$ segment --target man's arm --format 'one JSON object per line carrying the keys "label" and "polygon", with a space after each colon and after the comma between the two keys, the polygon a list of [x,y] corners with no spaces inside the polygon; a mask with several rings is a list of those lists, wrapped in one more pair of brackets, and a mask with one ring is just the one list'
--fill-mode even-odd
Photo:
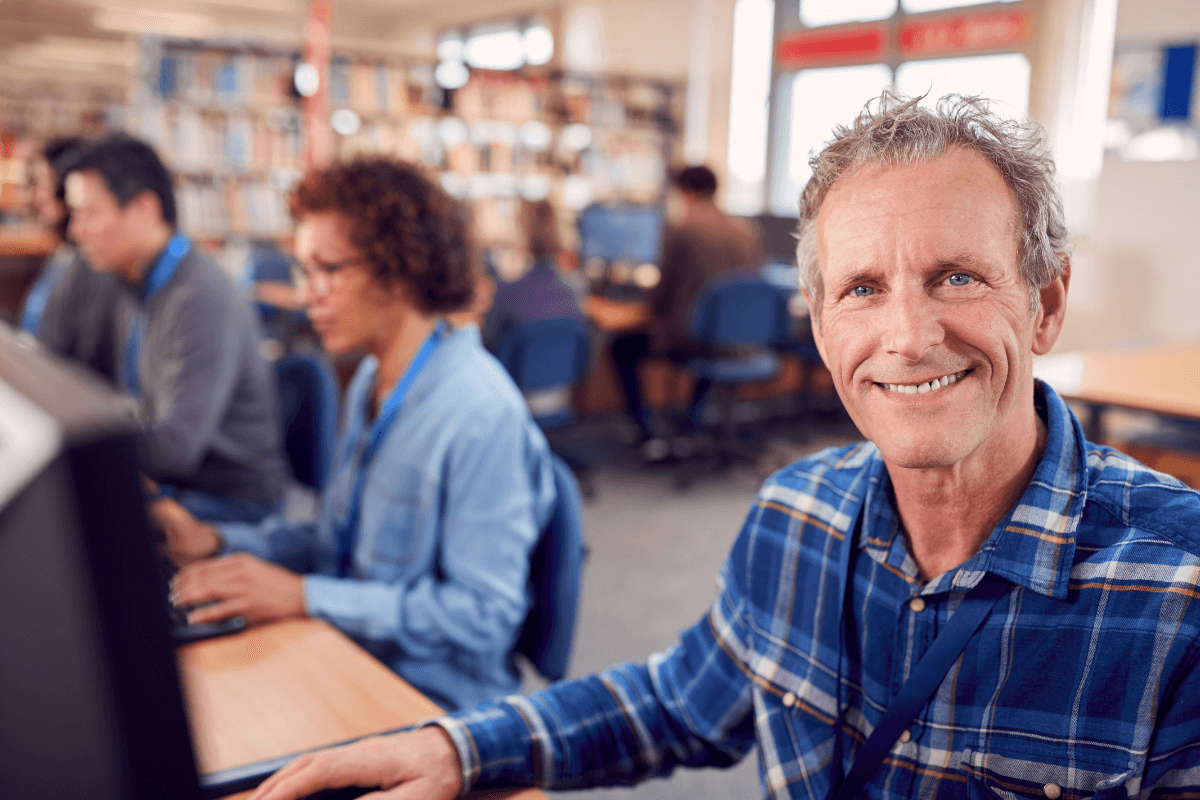
{"label": "man's arm", "polygon": [[640,665],[625,664],[585,678],[561,682],[528,697],[516,696],[448,717],[418,731],[375,738],[298,759],[259,787],[251,800],[293,800],[322,789],[343,786],[377,786],[398,791],[388,797],[448,800],[476,787],[529,786],[560,789],[626,784],[669,773],[676,767],[728,766],[743,757],[754,745],[752,688],[749,680],[729,653],[740,649],[723,638],[732,631],[723,621],[728,611],[721,598],[707,617],[683,634],[680,644]]}
{"label": "man's arm", "polygon": [[1200,644],[1193,641],[1187,643],[1191,652],[1191,665],[1164,702],[1166,706],[1153,733],[1138,797],[1182,798],[1200,796]]}
{"label": "man's arm", "polygon": [[193,295],[182,299],[170,312],[171,339],[164,363],[158,364],[153,374],[143,376],[142,385],[149,395],[143,402],[141,448],[146,470],[152,477],[166,481],[190,476],[201,462],[233,397],[244,354],[240,350],[243,331],[234,309],[215,295]]}

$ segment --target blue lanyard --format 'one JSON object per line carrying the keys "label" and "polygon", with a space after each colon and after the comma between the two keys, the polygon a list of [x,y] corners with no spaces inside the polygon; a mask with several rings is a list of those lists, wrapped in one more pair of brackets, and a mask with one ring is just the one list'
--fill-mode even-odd
{"label": "blue lanyard", "polygon": [[145,333],[146,319],[145,306],[172,278],[180,262],[190,250],[191,242],[181,234],[176,233],[171,239],[156,263],[147,275],[143,287],[140,305],[134,313],[130,328],[122,371],[123,384],[129,393],[135,397],[139,395],[139,360]]}
{"label": "blue lanyard", "polygon": [[[378,415],[372,424],[366,444],[362,448],[357,459],[354,484],[343,523],[336,530],[338,577],[345,577],[350,573],[351,553],[356,536],[368,470],[383,440],[394,421],[405,398],[420,372],[430,358],[445,332],[447,323],[440,321],[414,357],[407,369],[387,397]],[[365,413],[356,415],[354,427],[348,431],[346,458],[353,458],[352,450],[359,440]]]}
{"label": "blue lanyard", "polygon": [[71,261],[56,254],[39,277],[27,296],[22,313],[20,325],[21,330],[36,335],[50,297],[66,275]]}
{"label": "blue lanyard", "polygon": [[977,586],[970,590],[910,673],[909,677],[891,701],[875,728],[859,749],[848,775],[844,772],[843,747],[846,708],[842,702],[843,660],[846,656],[848,614],[846,609],[853,601],[853,562],[850,552],[855,548],[858,529],[866,512],[863,503],[856,512],[859,522],[846,534],[839,557],[838,669],[835,694],[837,709],[835,724],[830,797],[834,800],[856,800],[871,780],[899,737],[930,699],[973,635],[983,623],[996,602],[1009,591],[1009,584],[988,574]]}

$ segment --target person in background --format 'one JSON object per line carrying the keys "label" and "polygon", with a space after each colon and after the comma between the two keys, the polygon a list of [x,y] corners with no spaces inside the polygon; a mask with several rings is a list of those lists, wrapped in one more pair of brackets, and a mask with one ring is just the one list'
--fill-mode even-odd
{"label": "person in background", "polygon": [[465,218],[454,201],[412,165],[375,158],[308,173],[294,194],[298,293],[326,350],[334,356],[360,349],[368,352],[348,388],[335,464],[315,524],[288,524],[276,516],[259,524],[203,525],[167,499],[152,505],[152,516],[165,532],[169,556],[183,567],[174,579],[174,601],[182,608],[211,603],[190,613],[192,621],[205,622],[240,615],[253,622],[308,616],[328,620],[444,708],[462,708],[519,689],[519,675],[511,652],[527,613],[530,554],[556,502],[551,459],[545,440],[504,368],[481,347],[477,325],[450,328],[443,316],[470,304],[477,267]]}
{"label": "person in background", "polygon": [[534,202],[522,201],[519,217],[528,251],[533,260],[531,268],[518,280],[498,285],[482,327],[482,338],[485,348],[494,353],[507,332],[525,322],[543,319],[564,317],[585,320],[578,297],[564,280],[558,269],[558,258],[562,248],[559,235],[557,217],[553,204],[548,199]]}
{"label": "person in background", "polygon": [[81,138],[67,137],[45,142],[39,158],[31,165],[30,199],[34,218],[55,234],[57,245],[25,298],[19,319],[21,329],[37,337],[44,347],[58,355],[85,365],[109,380],[116,380],[116,356],[112,345],[111,324],[119,286],[114,277],[96,273],[89,269],[79,251],[68,238],[69,213],[63,198],[62,167],[85,142]]}
{"label": "person in background", "polygon": [[260,520],[280,503],[287,475],[276,383],[271,366],[259,355],[260,331],[250,305],[217,264],[177,229],[175,197],[169,174],[150,145],[120,133],[100,140],[78,151],[64,168],[66,201],[71,213],[69,232],[92,270],[120,279],[112,328],[119,386],[135,400],[141,429],[139,454],[144,473],[198,517],[224,520]]}
{"label": "person in background", "polygon": [[[761,246],[750,228],[728,217],[717,208],[715,198],[718,186],[715,174],[706,166],[691,166],[678,172],[673,181],[683,201],[684,213],[681,222],[668,228],[664,238],[660,280],[648,297],[650,319],[646,327],[616,336],[611,343],[611,351],[629,414],[638,429],[638,443],[643,459],[650,461],[662,460],[670,453],[670,443],[651,423],[644,404],[638,368],[647,357],[664,356],[683,364],[699,351],[691,336],[692,305],[700,289],[718,275],[759,268],[762,258]],[[698,425],[710,384],[698,380],[681,434]]]}
{"label": "person in background", "polygon": [[339,786],[380,787],[379,797],[443,800],[491,787],[529,785],[558,789],[633,783],[686,766],[728,766],[758,747],[759,797],[819,799],[864,797],[882,800],[1042,797],[1048,800],[1185,798],[1200,794],[1200,494],[1110,448],[1086,442],[1080,422],[1050,386],[1032,377],[1032,358],[1053,348],[1065,317],[1070,270],[1066,228],[1048,149],[1039,128],[994,116],[979,98],[945,97],[935,110],[888,91],[812,158],[813,174],[801,197],[798,263],[818,347],[847,409],[867,441],[823,451],[779,471],[761,489],[718,580],[718,599],[675,646],[650,658],[433,721],[419,729],[300,757],[261,785],[252,800],[289,800]]}

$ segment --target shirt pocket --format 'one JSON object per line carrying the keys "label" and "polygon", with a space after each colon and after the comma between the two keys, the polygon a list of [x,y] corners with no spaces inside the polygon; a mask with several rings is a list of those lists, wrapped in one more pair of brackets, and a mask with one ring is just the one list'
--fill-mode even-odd
{"label": "shirt pocket", "polygon": [[[967,774],[970,800],[1115,800],[1129,796],[1125,785],[1135,774],[1127,765],[1102,764],[1088,765],[1076,762],[1071,768],[1061,765],[1004,759],[977,755],[962,764]],[[970,761],[987,761],[988,767],[971,766]]]}
{"label": "shirt pocket", "polygon": [[354,552],[360,569],[376,580],[395,581],[405,577],[430,549],[430,517],[435,506],[422,472],[413,465],[391,463],[372,471],[365,489],[359,527],[359,540]]}

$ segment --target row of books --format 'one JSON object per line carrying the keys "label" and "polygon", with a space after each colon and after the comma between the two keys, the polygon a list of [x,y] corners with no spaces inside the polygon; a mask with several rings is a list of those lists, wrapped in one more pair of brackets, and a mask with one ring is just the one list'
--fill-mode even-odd
{"label": "row of books", "polygon": [[200,236],[274,238],[288,235],[291,231],[292,221],[287,209],[287,189],[281,187],[280,183],[267,180],[236,180],[232,179],[202,180],[183,179],[180,183],[177,192],[181,229]]}

